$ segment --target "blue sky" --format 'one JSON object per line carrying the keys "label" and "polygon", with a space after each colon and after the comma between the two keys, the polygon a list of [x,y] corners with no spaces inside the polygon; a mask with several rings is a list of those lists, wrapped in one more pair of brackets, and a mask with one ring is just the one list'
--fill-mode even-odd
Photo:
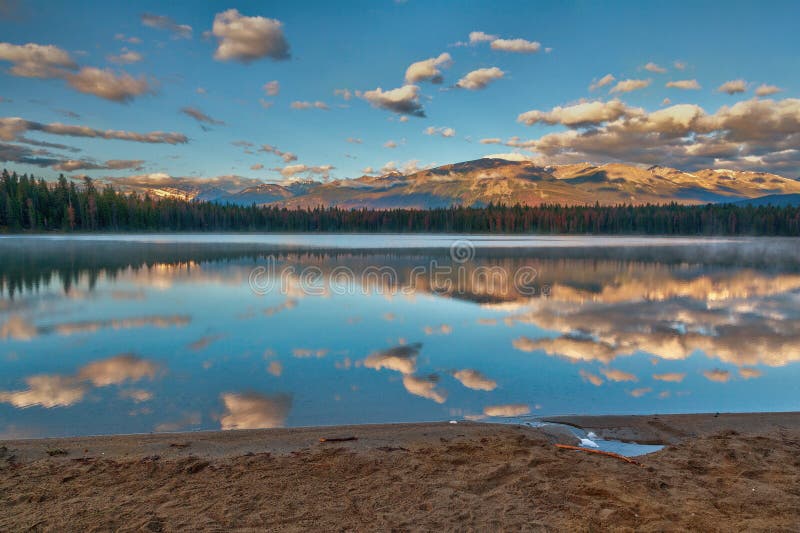
{"label": "blue sky", "polygon": [[[292,177],[347,178],[399,168],[411,169],[507,153],[545,163],[624,161],[642,165],[663,164],[686,169],[722,166],[800,175],[800,43],[795,30],[800,11],[797,2],[613,2],[468,2],[375,0],[359,2],[17,2],[0,0],[0,155],[6,167],[45,176],[86,174],[94,177],[161,176],[213,178],[224,175],[275,181]],[[404,102],[423,108],[424,117],[398,113],[370,91],[406,88]],[[448,54],[436,67],[444,80],[403,79],[410,64]],[[177,133],[171,143],[98,138],[106,129],[145,135],[155,132]],[[53,123],[91,128],[93,137],[69,135]],[[458,82],[474,70],[486,86]],[[588,86],[610,73],[614,80],[592,91]],[[277,80],[279,93],[269,96],[263,86]],[[623,89],[612,92],[621,80],[637,80]],[[309,102],[309,109],[293,109],[292,102]],[[350,99],[335,94],[337,88],[349,91]],[[267,144],[280,153],[258,150]]]}

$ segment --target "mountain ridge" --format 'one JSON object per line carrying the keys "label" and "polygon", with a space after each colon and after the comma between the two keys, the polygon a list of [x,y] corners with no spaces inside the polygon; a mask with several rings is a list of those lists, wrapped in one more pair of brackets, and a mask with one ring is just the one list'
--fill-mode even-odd
{"label": "mountain ridge", "polygon": [[364,175],[354,179],[337,179],[325,182],[298,180],[282,183],[262,183],[231,191],[210,184],[207,188],[192,185],[187,179],[175,184],[158,183],[156,187],[149,188],[138,182],[137,191],[192,200],[205,200],[243,205],[276,205],[290,208],[329,207],[386,209],[397,208],[430,208],[456,205],[481,207],[493,203],[535,205],[550,204],[581,205],[598,203],[602,205],[676,203],[688,205],[711,203],[730,203],[772,195],[800,194],[800,181],[771,173],[722,169],[703,169],[692,172],[656,165],[647,168],[623,163],[610,163],[599,165],[588,163],[542,166],[528,161],[513,161],[497,158],[482,158],[476,160],[447,164],[406,174],[395,172],[379,176]]}

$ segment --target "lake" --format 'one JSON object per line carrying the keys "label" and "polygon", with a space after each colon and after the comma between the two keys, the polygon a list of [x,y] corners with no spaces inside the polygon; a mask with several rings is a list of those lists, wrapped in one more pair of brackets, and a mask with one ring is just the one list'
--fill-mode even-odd
{"label": "lake", "polygon": [[0,237],[0,438],[447,420],[524,421],[555,414],[623,414],[800,410],[800,239],[699,239],[450,235],[157,235]]}

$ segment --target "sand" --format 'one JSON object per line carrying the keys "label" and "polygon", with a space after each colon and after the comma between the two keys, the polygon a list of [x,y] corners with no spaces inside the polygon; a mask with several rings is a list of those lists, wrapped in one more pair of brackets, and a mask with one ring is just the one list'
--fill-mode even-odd
{"label": "sand", "polygon": [[[221,530],[415,530],[722,531],[741,530],[800,531],[800,413],[742,415],[683,415],[648,417],[572,417],[559,419],[610,436],[668,442],[662,451],[637,458],[642,467],[604,456],[556,448],[555,443],[574,444],[574,437],[557,427],[541,429],[478,423],[389,425],[6,441],[0,444],[0,531]],[[319,442],[320,438],[351,438],[358,440]]]}

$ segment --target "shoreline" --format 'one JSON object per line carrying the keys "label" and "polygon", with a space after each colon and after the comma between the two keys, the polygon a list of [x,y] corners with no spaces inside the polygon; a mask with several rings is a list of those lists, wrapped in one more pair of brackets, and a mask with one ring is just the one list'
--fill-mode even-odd
{"label": "shoreline", "polygon": [[15,440],[0,443],[0,530],[147,530],[151,531],[252,529],[259,530],[449,530],[457,523],[460,530],[632,530],[657,531],[796,530],[800,524],[800,413],[773,413],[571,417],[554,417],[545,419],[617,439],[664,439],[664,449],[637,457],[633,463],[611,456],[558,448],[556,444],[575,444],[575,436],[564,426],[532,426],[478,422],[393,424]]}
{"label": "shoreline", "polygon": [[[102,456],[107,459],[126,459],[152,456],[156,451],[166,458],[190,455],[212,458],[234,457],[251,453],[265,453],[285,455],[318,447],[329,447],[334,443],[355,451],[375,449],[388,446],[427,445],[439,443],[441,439],[462,438],[480,438],[496,434],[533,434],[544,435],[555,443],[574,444],[579,440],[565,428],[556,426],[536,428],[521,424],[459,421],[455,424],[439,422],[368,424],[261,429],[221,430],[204,430],[189,432],[127,434],[0,440],[0,448],[13,449],[17,461],[24,463],[55,457],[69,458]],[[68,453],[51,456],[45,452],[57,449]],[[356,439],[340,441],[334,439],[352,438]],[[190,442],[190,447],[181,445]]]}
{"label": "shoreline", "polygon": [[800,411],[780,412],[726,413],[688,413],[637,415],[568,415],[544,416],[531,421],[545,424],[532,426],[523,421],[488,422],[466,420],[404,423],[383,423],[230,430],[203,430],[183,432],[108,434],[77,436],[0,439],[0,448],[14,449],[18,460],[31,461],[47,457],[42,451],[48,449],[98,449],[107,458],[146,456],[167,443],[191,441],[197,443],[192,453],[205,453],[209,457],[229,457],[252,452],[251,448],[258,448],[262,452],[285,454],[314,445],[324,438],[357,437],[352,441],[346,441],[349,449],[361,450],[395,443],[418,444],[463,433],[492,433],[493,429],[503,434],[506,430],[544,435],[555,443],[576,444],[579,440],[569,427],[592,433],[603,439],[636,444],[669,446],[700,437],[707,437],[717,433],[734,431],[743,434],[760,434],[779,427],[800,427]]}
{"label": "shoreline", "polygon": [[717,433],[733,431],[745,434],[759,434],[778,427],[796,427],[800,422],[800,411],[778,411],[772,412],[687,413],[638,415],[562,415],[542,418],[542,422],[550,422],[575,427],[585,431],[592,431],[601,438],[641,444],[658,444],[667,445],[676,444],[692,438],[707,437]]}

